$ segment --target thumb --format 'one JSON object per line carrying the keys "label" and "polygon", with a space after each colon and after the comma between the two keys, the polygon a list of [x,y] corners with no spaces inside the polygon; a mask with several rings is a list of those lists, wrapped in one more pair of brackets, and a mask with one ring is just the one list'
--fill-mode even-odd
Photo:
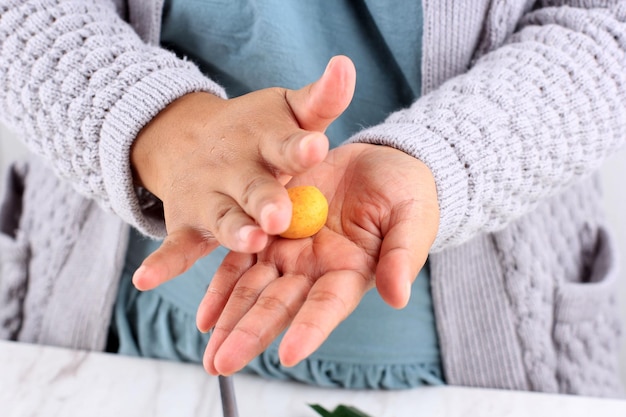
{"label": "thumb", "polygon": [[425,216],[408,210],[399,209],[397,213],[392,213],[390,217],[390,227],[384,237],[381,248],[379,260],[376,271],[376,286],[379,293],[385,302],[395,308],[402,308],[406,306],[409,300],[412,284],[421,268],[425,265],[437,228],[434,221],[423,222],[418,219]]}
{"label": "thumb", "polygon": [[353,98],[356,80],[356,70],[351,60],[345,56],[335,56],[329,62],[324,73],[320,79],[298,90],[288,90],[286,96],[287,101],[302,129],[323,132],[346,109]]}

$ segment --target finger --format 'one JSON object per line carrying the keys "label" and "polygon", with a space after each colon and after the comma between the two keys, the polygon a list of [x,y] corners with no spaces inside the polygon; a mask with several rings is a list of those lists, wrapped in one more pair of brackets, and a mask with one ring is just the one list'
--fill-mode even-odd
{"label": "finger", "polygon": [[[220,242],[231,249],[242,252],[253,252],[253,249],[245,249],[234,240],[237,238],[244,241],[246,236],[238,236],[239,227],[255,219],[261,229],[268,235],[276,235],[281,233],[289,227],[292,213],[292,205],[285,187],[270,174],[259,169],[252,168],[238,176],[233,176],[224,180],[225,193],[235,199],[225,203],[223,209],[214,211],[221,218],[216,223],[215,234]],[[259,247],[255,246],[257,252],[265,247],[267,242],[263,242],[263,246]]]}
{"label": "finger", "polygon": [[278,273],[276,269],[266,264],[257,263],[253,266],[236,282],[220,315],[216,323],[203,357],[203,363],[206,370],[211,374],[215,375],[219,372],[214,364],[214,359],[216,352],[241,319],[253,306],[259,296],[269,283],[278,277]]}
{"label": "finger", "polygon": [[[283,185],[294,175],[301,174],[325,159],[329,146],[327,137],[321,133],[347,108],[353,96],[356,75],[353,63],[347,57],[337,56],[330,61],[325,72],[319,80],[299,90],[285,90],[285,97],[302,130],[294,133],[281,142],[281,146],[275,147],[275,138],[265,144],[261,144],[261,155],[268,165],[278,170],[272,175],[264,171],[244,173],[239,176],[232,176],[236,180],[226,192],[229,195],[234,196],[246,213],[256,220],[265,233],[272,235],[280,234],[288,228],[291,218],[291,204]],[[222,244],[225,236],[219,237]],[[278,181],[276,175],[281,176]]]}
{"label": "finger", "polygon": [[279,349],[279,356],[281,363],[285,366],[294,366],[315,351],[326,339],[333,329],[354,310],[363,296],[373,285],[372,281],[357,272],[351,271],[336,271],[327,274],[320,278],[310,292],[306,300],[297,314],[282,340]]}
{"label": "finger", "polygon": [[[413,211],[414,203],[407,203],[396,207],[389,218],[389,229],[384,234],[379,260],[376,270],[376,287],[383,300],[395,308],[402,308],[406,306],[410,298],[411,286],[420,270],[425,264],[433,240],[428,237],[436,235],[436,225],[426,224],[420,220],[424,217]],[[428,232],[434,227],[434,231]]]}
{"label": "finger", "polygon": [[[270,166],[281,166],[278,172],[282,174],[277,177],[267,170],[267,165],[249,167],[239,174],[224,178],[223,187],[222,208],[212,211],[226,220],[212,229],[220,242],[225,246],[235,251],[251,253],[257,252],[265,247],[267,241],[246,247],[244,243],[248,241],[238,234],[244,225],[257,226],[268,235],[277,235],[285,231],[290,226],[292,211],[292,204],[284,185],[291,179],[291,175],[299,174],[324,159],[328,151],[328,140],[322,133],[299,131],[283,142],[280,147],[264,146],[262,152],[264,158]],[[241,231],[253,231],[254,226]],[[217,204],[214,200],[213,207]]]}
{"label": "finger", "polygon": [[356,80],[356,70],[351,60],[345,56],[335,56],[330,60],[324,73],[320,79],[299,90],[288,90],[286,98],[301,127],[306,130],[323,132],[348,106],[353,97]]}
{"label": "finger", "polygon": [[[223,246],[234,251],[244,253],[255,253],[260,251],[266,246],[269,236],[251,216],[240,206],[238,202],[225,193],[211,193],[205,204],[204,201],[189,203],[185,201],[181,202],[175,213],[166,210],[166,224],[174,224],[173,229],[179,223],[185,224],[187,222],[198,225],[196,228],[210,230],[215,239]],[[291,203],[287,195],[288,209],[282,212],[288,211],[288,214],[278,213],[281,216],[291,217]],[[279,184],[274,184],[278,191],[286,194],[286,190]],[[269,215],[261,211],[263,216],[269,218],[268,222],[273,222],[273,213]],[[266,199],[272,201],[276,200],[276,195]],[[196,217],[190,218],[189,213],[196,214]],[[275,208],[279,203],[272,203]],[[179,217],[178,213],[182,213]]]}
{"label": "finger", "polygon": [[244,273],[253,266],[256,259],[256,255],[234,252],[230,251],[225,257],[216,272],[198,308],[196,316],[196,325],[201,332],[208,332],[215,324],[221,312],[224,308],[237,282]]}
{"label": "finger", "polygon": [[183,228],[168,235],[158,249],[147,257],[133,275],[132,282],[138,290],[150,290],[170,280],[186,271],[199,259],[207,255],[218,246],[218,242],[211,236],[204,232],[191,228]]}
{"label": "finger", "polygon": [[292,134],[284,140],[280,142],[281,146],[273,146],[276,138],[267,138],[261,150],[262,157],[270,166],[280,167],[281,173],[293,176],[300,174],[320,163],[326,158],[329,148],[329,143],[328,139],[324,134],[320,132],[300,130]]}
{"label": "finger", "polygon": [[304,302],[312,283],[310,279],[301,275],[285,275],[274,281],[267,286],[247,313],[238,320],[236,324],[228,333],[216,352],[213,360],[215,370],[221,375],[229,375],[240,370],[255,357],[265,350],[280,334],[288,325]]}
{"label": "finger", "polygon": [[[284,231],[289,225],[285,212],[273,209],[272,200],[281,207],[285,185],[295,176],[304,173],[322,162],[328,154],[329,148],[328,138],[322,133],[299,130],[279,142],[279,146],[275,145],[276,141],[274,137],[268,137],[260,146],[261,155],[265,163],[264,167],[270,166],[274,168],[274,175],[269,175],[265,172],[260,172],[244,177],[239,175],[238,180],[249,178],[254,181],[252,186],[248,185],[246,189],[248,194],[241,197],[242,203],[249,202],[245,209],[252,213],[259,212],[253,207],[257,204],[262,205],[261,214],[265,208],[266,218],[255,217],[269,234],[278,234]],[[262,178],[266,178],[274,183],[267,182],[263,183]],[[284,189],[274,188],[277,184]],[[258,190],[263,190],[266,194],[261,194]],[[255,199],[261,199],[259,204]],[[258,194],[253,197],[253,192]],[[289,219],[291,214],[289,210]]]}

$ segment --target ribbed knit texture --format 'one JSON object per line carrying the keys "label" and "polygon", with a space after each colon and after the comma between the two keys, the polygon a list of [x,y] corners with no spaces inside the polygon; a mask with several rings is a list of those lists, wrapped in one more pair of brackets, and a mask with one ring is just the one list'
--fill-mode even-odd
{"label": "ribbed knit texture", "polygon": [[[76,193],[69,184],[52,175],[39,158],[30,160],[24,182],[23,209],[19,232],[28,238],[29,262],[18,266],[28,272],[28,291],[24,300],[24,312],[40,311],[44,314],[25,314],[21,324],[19,340],[27,342],[44,342],[62,346],[91,349],[95,346],[105,347],[108,323],[112,308],[112,302],[117,291],[118,283],[116,279],[102,279],[116,275],[123,264],[127,227],[113,214],[99,210],[95,202]],[[72,323],[70,332],[60,331],[66,324]],[[117,242],[112,250],[107,249],[111,242]],[[42,189],[55,192],[42,193]],[[79,243],[89,241],[89,246]],[[49,252],[55,256],[45,256]],[[45,216],[37,215],[46,212]]]}
{"label": "ribbed knit texture", "polygon": [[595,179],[589,180],[543,203],[534,211],[514,222],[506,229],[496,233],[482,235],[466,243],[431,256],[433,296],[436,310],[441,349],[445,354],[446,379],[461,385],[489,387],[495,384],[502,388],[621,397],[623,393],[617,370],[621,330],[616,298],[617,282],[617,264],[599,211],[600,197]]}
{"label": "ribbed knit texture", "polygon": [[[616,356],[610,353],[619,349],[620,328],[615,294],[617,281],[616,264],[609,235],[604,228],[604,221],[599,214],[601,198],[595,177],[543,203],[533,212],[517,221],[505,230],[495,234],[494,242],[503,259],[505,284],[509,296],[530,385],[533,389],[546,392],[579,392],[591,395],[620,395],[620,383],[615,371],[619,366]],[[568,219],[567,227],[558,219]]]}
{"label": "ribbed knit texture", "polygon": [[130,146],[141,128],[169,103],[189,92],[205,91],[224,96],[222,89],[202,75],[193,64],[176,58],[174,54],[143,42],[130,26],[121,20],[111,2],[100,0],[4,0],[0,7],[0,120],[21,132],[30,148],[45,157],[59,176],[70,181],[80,193],[95,200],[105,208],[112,209],[125,220],[151,235],[164,236],[165,230],[162,218],[148,218],[142,214],[133,187],[129,158]]}
{"label": "ribbed knit texture", "polygon": [[[430,92],[408,109],[392,114],[386,122],[357,134],[351,141],[383,144],[399,148],[425,162],[434,172],[441,209],[441,224],[431,258],[433,297],[447,382],[455,384],[622,397],[623,389],[616,372],[620,335],[614,292],[617,278],[610,243],[597,205],[601,199],[596,182],[584,179],[593,174],[605,158],[622,146],[626,135],[626,11],[624,2],[569,2],[573,6],[592,8],[597,3],[600,9],[566,7],[541,9],[524,15],[532,2],[494,2],[487,13],[476,59],[456,49],[477,44],[472,24],[450,26],[457,16],[480,15],[484,1],[425,3],[424,48],[424,92]],[[438,56],[459,57],[448,62]],[[572,189],[572,184],[582,181],[583,185]]]}
{"label": "ribbed knit texture", "polygon": [[[617,274],[614,250],[599,207],[600,193],[593,175],[605,158],[623,145],[626,129],[626,5],[621,1],[580,0],[543,2],[545,7],[530,11],[535,1],[424,1],[423,96],[409,108],[390,115],[385,122],[357,134],[352,141],[391,145],[424,161],[434,173],[441,210],[441,224],[430,260],[434,304],[447,383],[601,396],[622,396],[617,364],[620,327],[614,292]],[[159,1],[130,0],[116,9],[107,1],[1,0],[0,5],[0,119],[24,133],[32,149],[43,156],[73,187],[149,233],[163,234],[162,219],[146,217],[140,210],[128,166],[128,150],[138,130],[170,101],[190,90],[222,91],[188,63],[145,43],[114,13],[122,9],[147,41],[154,41]],[[2,336],[58,344],[67,337],[68,344],[100,349],[109,315],[99,320],[91,305],[76,300],[71,311],[80,321],[64,315],[68,291],[81,284],[83,263],[91,261],[85,249],[94,246],[99,223],[112,231],[97,248],[112,266],[99,277],[94,273],[89,284],[102,296],[97,310],[108,312],[121,266],[117,264],[126,229],[115,217],[97,221],[100,212],[37,165],[38,171],[22,173],[25,190],[7,194],[14,199],[1,207],[19,206],[22,195],[24,209],[19,220],[0,210],[2,231],[3,265],[29,263],[29,277],[16,274],[0,286]],[[111,285],[95,285],[103,279]]]}
{"label": "ribbed knit texture", "polygon": [[[505,44],[481,57],[470,70],[452,79],[420,99],[408,109],[394,113],[383,123],[357,134],[351,141],[384,144],[399,148],[423,161],[431,168],[436,180],[441,212],[441,224],[433,251],[464,242],[481,231],[497,231],[530,210],[543,198],[561,192],[577,180],[597,170],[604,159],[621,146],[626,136],[626,40],[625,5],[618,5],[615,10],[543,9],[526,16],[520,30],[508,39]],[[463,14],[466,9],[474,10],[469,3],[452,2],[447,10],[437,9],[439,13]],[[498,5],[493,12],[490,19],[498,19],[501,12]],[[451,50],[464,37],[450,39]],[[507,16],[519,8],[511,6]],[[455,69],[443,68],[448,74]]]}

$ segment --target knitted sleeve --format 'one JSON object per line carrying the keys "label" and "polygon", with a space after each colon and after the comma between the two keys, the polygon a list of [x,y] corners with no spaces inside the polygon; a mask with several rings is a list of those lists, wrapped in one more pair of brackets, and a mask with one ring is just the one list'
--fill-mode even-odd
{"label": "knitted sleeve", "polygon": [[466,241],[478,233],[498,230],[530,210],[541,200],[564,189],[577,180],[597,170],[605,159],[623,144],[626,134],[626,8],[624,2],[613,1],[614,6],[593,8],[594,2],[606,5],[606,1],[581,0],[568,2],[552,0],[543,8],[529,12],[503,44],[482,55],[466,73],[448,80],[442,86],[417,100],[410,108],[392,114],[383,123],[358,133],[350,141],[388,145],[402,150],[425,162],[432,171],[436,181],[441,214],[440,228],[432,252]]}
{"label": "knitted sleeve", "polygon": [[131,145],[138,132],[161,110],[174,100],[190,92],[205,91],[224,96],[222,89],[202,75],[195,66],[160,48],[144,43],[128,24],[120,19],[111,0],[0,0],[0,120],[21,134],[31,150],[43,156],[58,175],[72,183],[77,191],[97,201],[146,233],[161,237],[165,232],[163,221],[158,215],[152,218],[143,213],[133,185],[129,155]]}

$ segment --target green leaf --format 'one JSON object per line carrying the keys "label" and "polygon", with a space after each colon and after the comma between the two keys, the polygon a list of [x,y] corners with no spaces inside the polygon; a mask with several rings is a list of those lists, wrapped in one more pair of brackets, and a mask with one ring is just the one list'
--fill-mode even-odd
{"label": "green leaf", "polygon": [[319,414],[323,417],[332,417],[332,413],[327,410],[321,406],[317,404],[310,404],[309,406],[312,408]]}
{"label": "green leaf", "polygon": [[340,405],[336,407],[334,411],[330,412],[321,406],[317,404],[311,404],[310,407],[314,409],[319,414],[323,417],[372,417],[367,414],[354,407],[345,405]]}

